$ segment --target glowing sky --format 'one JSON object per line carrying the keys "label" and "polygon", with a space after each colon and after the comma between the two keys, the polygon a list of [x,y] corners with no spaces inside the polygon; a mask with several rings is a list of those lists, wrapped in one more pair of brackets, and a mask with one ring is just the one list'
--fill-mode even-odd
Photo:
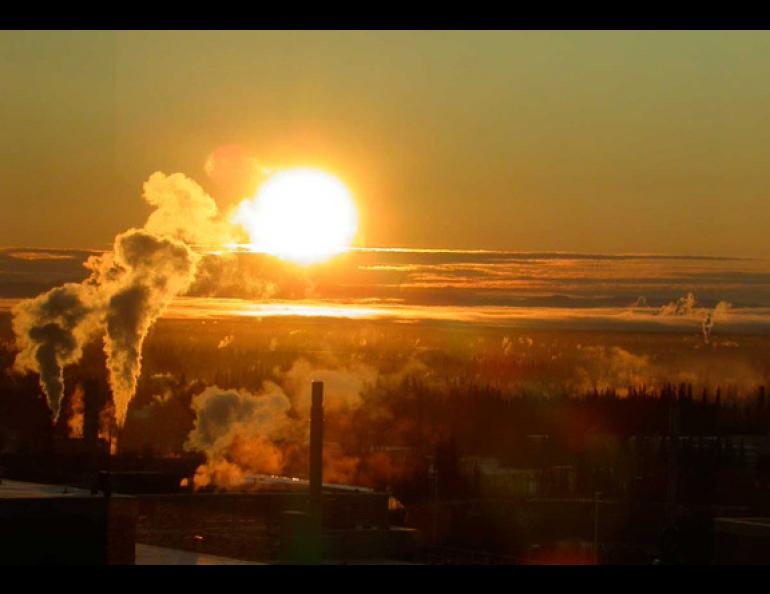
{"label": "glowing sky", "polygon": [[[171,318],[203,318],[299,316],[363,319],[394,319],[407,322],[431,320],[452,323],[479,323],[490,326],[611,330],[677,330],[700,336],[707,313],[712,312],[718,332],[770,333],[770,264],[767,260],[726,258],[576,255],[551,253],[441,250],[386,250],[354,249],[330,261],[307,267],[260,253],[208,254],[200,264],[198,277],[186,295],[178,297],[164,315]],[[93,252],[70,250],[0,249],[0,312],[7,311],[22,298],[31,297],[65,281],[80,282],[89,274],[83,263]]]}
{"label": "glowing sky", "polygon": [[107,248],[115,233],[142,222],[150,209],[137,198],[142,183],[153,171],[182,172],[196,179],[225,206],[242,197],[243,186],[220,184],[203,169],[207,159],[217,147],[238,144],[262,167],[315,166],[334,172],[356,195],[360,216],[358,245],[576,251],[598,253],[637,252],[770,256],[766,225],[770,218],[770,33],[759,32],[0,32],[0,246]]}

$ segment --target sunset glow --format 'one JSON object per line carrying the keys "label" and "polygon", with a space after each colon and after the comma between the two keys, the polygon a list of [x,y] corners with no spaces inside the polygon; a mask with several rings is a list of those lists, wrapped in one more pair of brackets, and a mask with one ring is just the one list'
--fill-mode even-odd
{"label": "sunset glow", "polygon": [[[673,29],[669,10],[660,30],[643,30],[622,18],[621,28],[581,30],[539,27],[508,29],[267,29],[264,6],[252,21],[237,11],[237,28],[209,29],[217,20],[201,10],[200,28],[99,29],[94,13],[62,20],[88,28],[53,31],[49,11],[27,6],[46,17],[38,28],[0,30],[2,97],[0,179],[0,566],[49,566],[58,586],[61,565],[437,566],[510,565],[512,587],[527,565],[687,566],[770,565],[770,200],[770,35],[767,30]],[[372,581],[352,576],[346,585],[371,589]]]}
{"label": "sunset glow", "polygon": [[251,238],[251,250],[272,254],[282,258],[305,264],[321,261],[341,252],[349,246],[357,230],[357,215],[351,194],[342,182],[328,173],[311,169],[291,169],[274,174],[260,186],[254,198],[243,202],[237,211],[233,221],[245,228]]}

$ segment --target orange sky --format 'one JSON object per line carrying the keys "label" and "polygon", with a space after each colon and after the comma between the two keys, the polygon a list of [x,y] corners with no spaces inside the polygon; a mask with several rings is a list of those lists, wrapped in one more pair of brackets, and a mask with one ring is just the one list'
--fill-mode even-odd
{"label": "orange sky", "polygon": [[770,204],[765,195],[770,184],[770,33],[757,32],[0,32],[0,110],[1,246],[106,248],[116,233],[144,221],[149,208],[140,200],[141,185],[153,171],[180,171],[197,180],[224,205],[252,189],[219,183],[204,171],[206,160],[217,147],[237,145],[263,168],[316,164],[341,177],[356,195],[361,215],[359,245],[770,256],[766,233]]}

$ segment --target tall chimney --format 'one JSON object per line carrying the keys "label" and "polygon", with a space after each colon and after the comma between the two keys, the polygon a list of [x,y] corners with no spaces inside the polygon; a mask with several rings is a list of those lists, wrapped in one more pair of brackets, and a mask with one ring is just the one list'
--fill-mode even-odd
{"label": "tall chimney", "polygon": [[310,421],[309,484],[310,494],[309,511],[311,527],[316,547],[317,554],[320,555],[322,514],[322,475],[323,453],[323,391],[324,385],[322,381],[312,381],[312,399]]}

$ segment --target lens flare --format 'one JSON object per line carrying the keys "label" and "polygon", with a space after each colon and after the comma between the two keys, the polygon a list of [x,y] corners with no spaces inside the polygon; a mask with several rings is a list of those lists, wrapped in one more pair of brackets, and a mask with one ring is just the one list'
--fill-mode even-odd
{"label": "lens flare", "polygon": [[357,228],[357,213],[351,194],[345,185],[334,176],[319,170],[307,169],[291,169],[276,173],[261,184],[255,196],[242,202],[233,218],[233,222],[244,227],[250,238],[252,250],[272,254],[282,258],[305,264],[319,262],[345,250],[354,238]]}

